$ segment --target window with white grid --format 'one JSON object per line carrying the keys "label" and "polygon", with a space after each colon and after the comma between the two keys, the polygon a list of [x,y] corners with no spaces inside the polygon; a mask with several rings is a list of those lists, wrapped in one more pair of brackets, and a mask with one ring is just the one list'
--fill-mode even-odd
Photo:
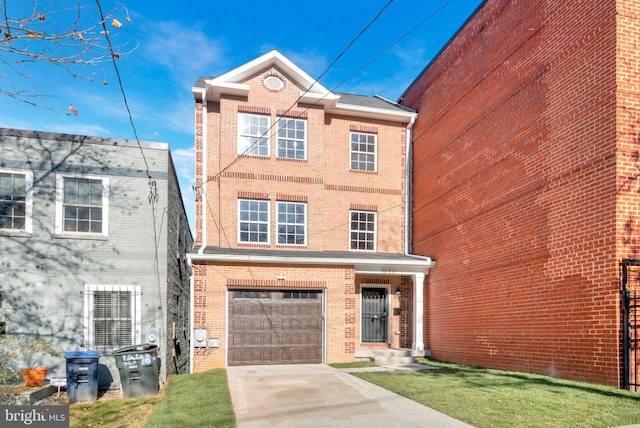
{"label": "window with white grid", "polygon": [[375,251],[376,247],[376,212],[364,211],[350,211],[350,250]]}
{"label": "window with white grid", "polygon": [[107,177],[76,175],[65,175],[61,174],[56,177],[56,233],[92,235],[98,235],[107,236],[108,227],[108,219],[109,181]]}
{"label": "window with white grid", "polygon": [[252,243],[269,244],[269,201],[259,200],[240,199],[238,202],[238,217],[239,221],[238,232],[238,242],[245,243]]}
{"label": "window with white grid", "polygon": [[306,135],[307,121],[303,119],[278,118],[277,145],[277,157],[281,158],[296,159],[302,160],[306,159]]}
{"label": "window with white grid", "polygon": [[351,162],[350,167],[352,170],[369,171],[374,172],[377,170],[376,165],[377,139],[377,135],[368,133],[351,132],[350,150]]}
{"label": "window with white grid", "polygon": [[278,214],[277,228],[278,244],[293,245],[306,245],[306,203],[278,202],[277,206]]}
{"label": "window with white grid", "polygon": [[0,231],[7,231],[32,232],[32,196],[33,174],[29,171],[0,170]]}
{"label": "window with white grid", "polygon": [[269,156],[269,139],[270,117],[265,115],[248,114],[244,113],[238,113],[238,142],[237,153],[241,155]]}
{"label": "window with white grid", "polygon": [[134,285],[86,285],[84,294],[85,299],[85,348],[105,352],[109,352],[121,347],[138,343],[140,336],[140,286]]}

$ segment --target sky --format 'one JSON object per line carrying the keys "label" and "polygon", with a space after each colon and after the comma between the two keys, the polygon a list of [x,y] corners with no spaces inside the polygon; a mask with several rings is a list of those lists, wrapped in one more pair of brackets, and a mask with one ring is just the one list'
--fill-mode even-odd
{"label": "sky", "polygon": [[[168,143],[172,154],[191,228],[195,226],[194,180],[194,100],[191,90],[199,76],[219,76],[275,48],[329,90],[371,96],[377,95],[396,101],[480,5],[482,0],[346,0],[260,2],[256,1],[137,0],[111,1],[81,0],[80,22],[85,29],[100,21],[99,4],[108,23],[114,18],[123,24],[119,29],[108,24],[110,41],[120,56],[116,61],[120,79],[110,61],[71,69],[77,76],[49,63],[18,64],[3,60],[11,56],[0,41],[0,127],[126,139]],[[42,13],[43,21],[36,19],[32,25],[45,31],[66,28],[79,0],[0,0],[11,18]],[[6,95],[3,91],[11,88],[25,91],[30,96],[18,98]],[[37,50],[41,40],[26,49]],[[73,105],[78,114],[73,115],[68,105]],[[132,119],[125,106],[125,96]]]}

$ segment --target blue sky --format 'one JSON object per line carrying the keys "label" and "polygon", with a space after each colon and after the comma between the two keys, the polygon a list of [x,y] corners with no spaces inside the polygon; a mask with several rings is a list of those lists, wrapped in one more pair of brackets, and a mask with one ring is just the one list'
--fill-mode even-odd
{"label": "blue sky", "polygon": [[[110,13],[124,24],[120,29],[109,27],[113,44],[122,52],[128,52],[117,63],[139,140],[165,142],[170,145],[192,229],[194,225],[194,196],[191,186],[194,180],[193,98],[191,89],[199,76],[216,76],[243,64],[273,49],[277,49],[313,77],[318,78],[390,0],[326,0],[322,2],[282,0],[278,2],[238,1],[154,0],[132,0],[119,3],[109,0],[101,0],[103,13]],[[319,81],[330,90],[373,96],[378,95],[395,101],[428,64],[480,4],[482,0],[395,0]],[[73,77],[68,73],[49,64],[22,66],[20,70],[31,78],[17,78],[5,65],[0,63],[0,86],[8,81],[41,96],[33,100],[48,108],[32,106],[0,94],[0,127],[4,127],[129,139],[135,138],[113,67],[110,63],[77,70],[85,77],[92,77],[93,81]],[[83,23],[100,20],[95,0],[81,0],[87,7],[82,9]],[[74,5],[77,0],[39,0],[39,7],[57,10],[61,7]],[[18,13],[21,6],[33,6],[34,0],[7,0],[8,13]],[[66,19],[63,14],[47,15],[47,26]],[[69,115],[69,103],[79,112],[77,116]],[[421,22],[425,22],[404,38],[401,37]]]}

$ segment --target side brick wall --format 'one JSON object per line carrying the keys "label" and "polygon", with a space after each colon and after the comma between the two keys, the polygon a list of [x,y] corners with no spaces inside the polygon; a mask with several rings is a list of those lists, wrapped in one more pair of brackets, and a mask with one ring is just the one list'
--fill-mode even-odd
{"label": "side brick wall", "polygon": [[[620,386],[619,246],[623,243],[624,217],[618,211],[616,170],[624,167],[618,159],[616,138],[620,126],[630,131],[630,125],[618,124],[621,110],[636,124],[637,110],[629,111],[617,100],[616,49],[617,33],[626,31],[620,23],[626,19],[616,17],[616,0],[605,0],[588,4],[555,0],[523,1],[488,0],[406,93],[402,102],[420,113],[414,128],[414,169],[413,248],[416,253],[433,257],[438,263],[429,276],[425,299],[425,342],[436,359],[543,374]],[[637,163],[637,157],[627,156],[627,165]],[[631,49],[638,36],[626,43]],[[637,210],[637,199],[629,209]],[[637,83],[630,92],[637,94]]]}

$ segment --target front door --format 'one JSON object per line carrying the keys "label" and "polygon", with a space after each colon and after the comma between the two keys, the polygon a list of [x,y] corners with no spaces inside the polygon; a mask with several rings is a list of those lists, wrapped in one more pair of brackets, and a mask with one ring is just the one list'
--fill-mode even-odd
{"label": "front door", "polygon": [[388,322],[386,289],[382,288],[362,288],[362,317],[361,321],[362,329],[362,343],[387,343]]}

